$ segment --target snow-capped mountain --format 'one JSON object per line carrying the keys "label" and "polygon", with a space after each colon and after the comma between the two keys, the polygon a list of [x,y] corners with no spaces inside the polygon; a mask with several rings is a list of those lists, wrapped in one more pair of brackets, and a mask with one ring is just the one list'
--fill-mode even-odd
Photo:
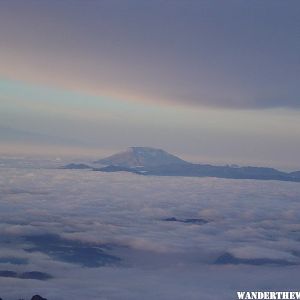
{"label": "snow-capped mountain", "polygon": [[208,164],[197,164],[185,161],[163,150],[149,147],[131,147],[124,151],[94,162],[96,164],[101,165],[96,167],[82,164],[71,164],[63,167],[63,169],[85,169],[89,168],[94,171],[111,172],[128,172],[141,175],[162,176],[206,177],[227,178],[234,179],[276,180],[285,181],[300,182],[300,171],[289,173],[277,170],[277,169],[266,167],[258,167],[246,166],[242,167],[225,165],[226,166],[216,166]]}
{"label": "snow-capped mountain", "polygon": [[151,167],[164,165],[183,164],[187,164],[187,162],[163,150],[149,147],[131,147],[126,150],[113,155],[95,162],[104,165],[110,165],[126,167],[134,168],[135,167]]}

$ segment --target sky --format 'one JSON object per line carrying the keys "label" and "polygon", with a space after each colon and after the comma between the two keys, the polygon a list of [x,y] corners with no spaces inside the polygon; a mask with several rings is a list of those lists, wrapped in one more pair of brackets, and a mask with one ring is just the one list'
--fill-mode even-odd
{"label": "sky", "polygon": [[159,1],[111,0],[107,1],[1,0],[0,8],[0,154],[68,154],[101,156],[131,146],[151,146],[161,148],[189,160],[222,164],[231,163],[273,166],[284,169],[295,170],[300,169],[300,98],[299,78],[300,72],[300,1],[256,0]]}

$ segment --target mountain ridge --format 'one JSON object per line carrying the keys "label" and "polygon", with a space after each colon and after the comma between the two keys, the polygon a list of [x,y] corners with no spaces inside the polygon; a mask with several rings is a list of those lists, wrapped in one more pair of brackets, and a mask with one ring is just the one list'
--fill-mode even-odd
{"label": "mountain ridge", "polygon": [[[216,166],[208,164],[200,164],[188,162],[163,150],[150,147],[131,147],[126,150],[96,161],[94,162],[96,165],[100,164],[100,166],[89,168],[94,171],[111,172],[127,172],[147,176],[170,176],[193,177],[209,177],[235,179],[275,180],[282,181],[300,182],[300,171],[291,172],[289,173],[278,170],[274,168],[266,167],[262,167],[246,166],[242,167],[236,166]],[[64,167],[66,169],[82,169],[81,165],[70,164]],[[89,166],[85,166],[87,169]]]}

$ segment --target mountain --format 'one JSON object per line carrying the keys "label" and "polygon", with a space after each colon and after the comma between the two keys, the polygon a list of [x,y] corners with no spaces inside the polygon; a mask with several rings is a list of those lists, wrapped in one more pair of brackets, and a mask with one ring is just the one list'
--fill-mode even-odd
{"label": "mountain", "polygon": [[[273,168],[263,167],[256,167],[250,166],[242,167],[225,165],[227,166],[217,166],[206,164],[196,164],[185,161],[163,150],[147,147],[131,147],[124,151],[94,162],[101,166],[91,169],[95,171],[110,172],[128,172],[140,175],[149,176],[171,176],[194,177],[210,177],[236,179],[276,180],[285,181],[300,182],[300,171],[288,173]],[[80,164],[78,165],[71,164],[64,167],[65,169],[83,168]]]}
{"label": "mountain", "polygon": [[143,171],[143,175],[171,176],[199,177],[214,177],[219,178],[242,179],[272,180],[289,181],[300,182],[300,177],[292,176],[288,173],[277,170],[273,168],[259,167],[253,167],[249,166],[245,167],[218,166],[199,164],[194,164],[191,163],[183,165],[173,165],[150,167],[144,170]]}
{"label": "mountain", "polygon": [[289,173],[289,175],[295,178],[299,178],[300,180],[300,171],[297,171]]}
{"label": "mountain", "polygon": [[131,147],[126,150],[95,162],[96,163],[108,166],[110,165],[115,166],[131,168],[144,167],[144,168],[149,167],[153,167],[165,165],[181,165],[189,163],[163,150],[149,147]]}

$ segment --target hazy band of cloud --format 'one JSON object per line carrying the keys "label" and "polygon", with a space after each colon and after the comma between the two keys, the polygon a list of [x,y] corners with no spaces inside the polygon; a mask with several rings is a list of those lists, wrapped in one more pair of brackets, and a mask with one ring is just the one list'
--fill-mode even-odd
{"label": "hazy band of cloud", "polygon": [[164,102],[228,108],[262,108],[279,107],[300,108],[299,76],[299,20],[300,6],[298,1],[225,1],[188,1],[153,1],[149,2],[133,1],[109,1],[93,2],[73,1],[71,6],[68,2],[48,1],[23,1],[5,1],[0,4],[1,68],[2,76],[56,85],[84,91],[94,94],[115,96],[142,101]]}

